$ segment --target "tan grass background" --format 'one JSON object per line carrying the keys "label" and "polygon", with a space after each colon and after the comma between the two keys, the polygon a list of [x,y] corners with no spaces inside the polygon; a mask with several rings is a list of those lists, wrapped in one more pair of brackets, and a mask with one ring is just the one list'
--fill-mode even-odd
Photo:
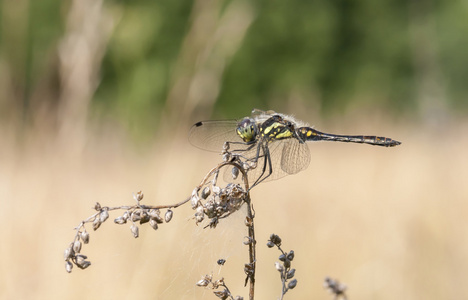
{"label": "tan grass background", "polygon": [[[190,218],[193,213],[189,207],[176,209],[173,221],[155,232],[147,226],[140,227],[140,239],[133,239],[128,225],[114,225],[110,219],[96,232],[91,233],[90,243],[81,250],[93,263],[86,271],[75,269],[69,275],[64,270],[63,251],[74,237],[74,226],[91,214],[94,203],[98,201],[103,205],[114,206],[133,203],[131,192],[144,191],[146,204],[169,203],[184,199],[219,158],[216,154],[205,153],[190,146],[185,138],[157,140],[150,146],[136,147],[133,140],[116,134],[89,132],[81,148],[73,144],[73,136],[58,140],[38,131],[18,137],[12,129],[3,128],[0,150],[0,299],[215,299],[210,291],[194,286],[202,275],[213,273],[215,278],[224,277],[233,292],[247,297],[247,290],[243,286],[243,263],[247,261],[247,248],[241,244],[246,231],[241,211],[214,230],[198,228]],[[270,233],[282,236],[285,250],[295,249],[296,257],[292,264],[297,270],[298,287],[289,293],[286,299],[332,299],[322,287],[324,276],[336,278],[349,286],[349,299],[463,299],[468,297],[468,287],[465,283],[468,273],[468,194],[467,123],[459,120],[444,128],[435,128],[407,123],[392,125],[374,120],[371,124],[336,122],[329,132],[372,133],[390,136],[403,142],[400,147],[390,149],[360,145],[333,143],[318,143],[310,145],[313,156],[311,166],[299,174],[261,185],[253,191],[258,246],[257,299],[277,299],[280,291],[279,277],[273,266],[279,253],[264,246]],[[220,257],[228,261],[221,270],[215,263]]]}

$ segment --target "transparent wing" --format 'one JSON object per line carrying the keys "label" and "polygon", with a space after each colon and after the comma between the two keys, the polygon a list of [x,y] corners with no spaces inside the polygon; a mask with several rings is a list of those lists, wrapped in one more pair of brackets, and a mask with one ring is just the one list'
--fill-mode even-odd
{"label": "transparent wing", "polygon": [[198,148],[205,150],[216,152],[221,152],[223,148],[224,142],[243,142],[241,138],[237,135],[236,130],[238,122],[235,120],[221,120],[219,121],[205,121],[199,122],[193,125],[190,130],[188,139],[191,144]]}
{"label": "transparent wing", "polygon": [[[304,143],[301,144],[297,139],[286,139],[270,142],[268,145],[272,167],[272,174],[264,180],[266,181],[270,181],[278,179],[288,175],[294,174],[308,167],[310,160],[310,154],[308,146]],[[252,184],[261,176],[267,176],[269,172],[269,166],[262,148],[260,148],[259,156],[257,166],[255,169],[251,169],[248,173],[249,183]],[[250,159],[254,159],[257,154],[257,146],[243,154],[244,157]],[[224,180],[228,182],[233,182],[232,172],[232,168],[228,168],[224,173]],[[235,182],[240,180],[243,178],[238,178]]]}
{"label": "transparent wing", "polygon": [[288,174],[295,174],[302,170],[306,169],[309,165],[311,160],[310,153],[308,146],[304,143],[300,143],[300,141],[296,139],[289,139],[284,143],[288,143],[283,147],[281,163],[281,169]]}

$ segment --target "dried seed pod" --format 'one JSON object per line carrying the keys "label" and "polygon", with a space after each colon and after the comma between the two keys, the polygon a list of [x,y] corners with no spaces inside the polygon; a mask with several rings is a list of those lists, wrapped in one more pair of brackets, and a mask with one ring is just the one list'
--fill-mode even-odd
{"label": "dried seed pod", "polygon": [[288,271],[287,275],[287,279],[290,279],[294,277],[295,273],[296,270],[294,269],[290,269],[292,270]]}
{"label": "dried seed pod", "polygon": [[204,219],[204,214],[195,214],[196,224],[197,222],[197,224],[202,222]]}
{"label": "dried seed pod", "polygon": [[132,212],[130,216],[131,221],[135,222],[140,220],[141,219],[140,212],[141,211],[137,210],[133,212]]}
{"label": "dried seed pod", "polygon": [[254,263],[250,263],[248,264],[244,264],[244,271],[247,276],[250,276],[254,274],[254,265],[255,267]]}
{"label": "dried seed pod", "polygon": [[94,220],[92,226],[93,224],[93,230],[95,231],[100,227],[101,223],[100,218],[96,217]]}
{"label": "dried seed pod", "polygon": [[280,246],[281,246],[281,241],[282,241],[280,237],[279,236],[275,234],[271,234],[270,237],[270,241],[272,241],[275,245]]}
{"label": "dried seed pod", "polygon": [[[229,296],[228,290],[224,289],[220,291],[214,291],[213,293],[219,298],[223,300],[227,299]],[[215,288],[217,288],[216,286]]]}
{"label": "dried seed pod", "polygon": [[281,254],[279,257],[279,260],[284,262],[286,259],[286,255],[285,254]]}
{"label": "dried seed pod", "polygon": [[86,255],[78,254],[77,256],[76,254],[75,260],[76,264],[79,264],[80,265],[84,263],[87,257]]}
{"label": "dried seed pod", "polygon": [[204,279],[199,280],[196,284],[197,286],[201,287],[205,287],[210,283],[208,282]]}
{"label": "dried seed pod", "polygon": [[207,186],[202,190],[201,197],[202,199],[206,200],[209,195],[211,194],[211,191],[209,187]]}
{"label": "dried seed pod", "polygon": [[199,198],[197,194],[193,194],[191,197],[191,205],[194,210],[198,205],[199,203]]}
{"label": "dried seed pod", "polygon": [[125,220],[127,219],[122,216],[117,217],[115,220],[114,218],[114,223],[118,224],[122,225],[120,224],[124,224],[128,221]]}
{"label": "dried seed pod", "polygon": [[292,261],[294,258],[294,252],[292,249],[288,254],[287,256],[288,260]]}
{"label": "dried seed pod", "polygon": [[196,283],[197,286],[204,287],[208,286],[209,284],[212,280],[212,275],[205,275],[201,280]]}
{"label": "dried seed pod", "polygon": [[155,216],[151,219],[153,219],[159,224],[165,223],[164,222],[164,221],[162,217],[158,214],[158,215]]}
{"label": "dried seed pod", "polygon": [[173,211],[170,209],[168,209],[165,215],[165,221],[166,223],[170,222],[173,216]]}
{"label": "dried seed pod", "polygon": [[158,228],[158,224],[154,219],[150,219],[149,223],[151,227],[155,230],[159,229]]}
{"label": "dried seed pod", "polygon": [[284,271],[284,267],[281,263],[277,262],[275,262],[275,267],[280,273]]}
{"label": "dried seed pod", "polygon": [[81,249],[82,245],[82,243],[78,240],[76,240],[73,245],[73,250],[77,253],[79,253]]}
{"label": "dried seed pod", "polygon": [[221,190],[222,189],[218,186],[214,186],[213,185],[212,190],[214,194],[219,194]]}
{"label": "dried seed pod", "polygon": [[196,213],[199,214],[203,214],[204,212],[204,207],[203,206],[199,206],[198,208],[197,206]]}
{"label": "dried seed pod", "polygon": [[285,269],[286,268],[290,268],[291,264],[291,261],[287,259],[286,259],[283,264],[284,264]]}
{"label": "dried seed pod", "polygon": [[216,288],[220,287],[218,286],[223,286],[225,285],[224,278],[220,278],[222,279],[219,279],[214,282],[213,281],[213,286]]}
{"label": "dried seed pod", "polygon": [[270,241],[267,242],[267,247],[270,248],[274,247],[274,243]]}
{"label": "dried seed pod", "polygon": [[64,252],[64,258],[65,260],[69,260],[70,258],[74,257],[75,253],[71,245],[70,247],[66,248]]}
{"label": "dried seed pod", "polygon": [[150,217],[150,218],[154,218],[160,214],[159,210],[157,209],[151,209],[148,213]]}
{"label": "dried seed pod", "polygon": [[251,237],[245,236],[245,240],[243,242],[244,245],[249,245],[253,243],[253,239]]}
{"label": "dried seed pod", "polygon": [[297,280],[295,279],[291,280],[288,284],[288,288],[290,289],[294,289],[295,288],[297,284]]}
{"label": "dried seed pod", "polygon": [[94,207],[94,208],[96,211],[100,211],[102,209],[100,203],[98,202],[97,201]]}
{"label": "dried seed pod", "polygon": [[237,167],[233,167],[231,171],[231,172],[232,177],[234,180],[238,178],[239,173],[239,169]]}
{"label": "dried seed pod", "polygon": [[83,263],[79,265],[77,263],[77,265],[80,269],[84,269],[88,268],[91,264],[91,262],[87,261],[83,262]]}
{"label": "dried seed pod", "polygon": [[157,209],[153,209],[151,210],[150,210],[149,214],[151,219],[155,220],[159,224],[164,222],[163,218],[160,215],[160,211]]}
{"label": "dried seed pod", "polygon": [[133,195],[134,199],[138,202],[142,200],[144,196],[145,195],[141,192],[143,191],[141,191],[137,192],[137,193]]}
{"label": "dried seed pod", "polygon": [[66,261],[65,264],[66,271],[69,273],[71,273],[73,266],[73,265],[70,261]]}
{"label": "dried seed pod", "polygon": [[89,233],[85,230],[81,232],[80,236],[84,244],[88,244],[89,242]]}
{"label": "dried seed pod", "polygon": [[150,218],[150,217],[146,211],[142,211],[140,215],[141,216],[140,223],[141,224],[143,224],[149,222]]}
{"label": "dried seed pod", "polygon": [[108,211],[109,210],[105,209],[103,210],[102,210],[99,216],[101,223],[105,222],[108,219],[109,215]]}
{"label": "dried seed pod", "polygon": [[91,265],[91,262],[90,261],[82,260],[84,261],[77,262],[76,265],[81,269],[85,269]]}
{"label": "dried seed pod", "polygon": [[132,224],[131,229],[131,231],[134,237],[137,238],[139,237],[139,230],[138,226],[137,226],[134,224]]}

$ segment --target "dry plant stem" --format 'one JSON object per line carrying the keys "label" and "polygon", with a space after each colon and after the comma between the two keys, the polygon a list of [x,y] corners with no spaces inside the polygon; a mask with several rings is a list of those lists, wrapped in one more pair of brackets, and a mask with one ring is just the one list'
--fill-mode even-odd
{"label": "dry plant stem", "polygon": [[250,195],[250,189],[248,181],[247,173],[243,167],[236,163],[231,163],[233,166],[238,168],[241,172],[243,177],[244,183],[247,193],[245,201],[247,205],[247,209],[246,224],[248,227],[249,265],[249,272],[246,279],[250,281],[249,290],[249,299],[252,300],[254,299],[255,286],[256,252],[256,244],[254,226],[254,215],[251,202]]}
{"label": "dry plant stem", "polygon": [[[282,276],[282,290],[281,297],[278,299],[282,300],[287,290],[286,283],[286,277],[284,276]],[[284,255],[288,254],[287,253],[286,254],[278,244],[277,247],[279,251],[280,249],[280,252]]]}
{"label": "dry plant stem", "polygon": [[248,228],[248,235],[249,257],[249,262],[245,269],[247,277],[246,280],[246,285],[249,280],[249,299],[254,300],[255,284],[256,255],[256,244],[254,226],[254,215],[251,202],[250,195],[250,189],[248,181],[247,173],[243,167],[239,164],[232,161],[222,163],[215,168],[211,170],[209,174],[205,177],[204,181],[216,170],[218,170],[226,166],[230,165],[237,168],[242,174],[245,188],[247,192],[245,201],[247,205],[247,209],[246,224]]}
{"label": "dry plant stem", "polygon": [[297,279],[294,279],[295,274],[296,270],[293,268],[291,268],[291,264],[294,258],[294,251],[292,250],[287,253],[281,249],[281,238],[275,234],[271,234],[267,246],[269,248],[276,246],[281,253],[279,257],[280,262],[276,262],[275,265],[276,270],[280,273],[281,280],[282,286],[280,300],[284,299],[284,296],[289,290],[294,289],[297,285]]}
{"label": "dry plant stem", "polygon": [[248,226],[249,242],[249,263],[251,267],[248,277],[250,281],[249,292],[249,299],[254,300],[255,282],[255,278],[256,256],[256,244],[254,226],[254,215],[252,212],[252,207],[250,199],[250,194],[248,193],[246,201],[247,205],[247,219],[250,220]]}

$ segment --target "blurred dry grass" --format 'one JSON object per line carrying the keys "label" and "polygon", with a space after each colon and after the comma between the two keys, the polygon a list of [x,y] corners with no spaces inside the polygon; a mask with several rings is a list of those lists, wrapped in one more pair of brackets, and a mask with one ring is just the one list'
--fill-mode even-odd
{"label": "blurred dry grass", "polygon": [[[130,141],[109,132],[95,136],[89,135],[83,151],[72,151],[62,139],[58,142],[36,132],[19,141],[4,127],[0,156],[1,245],[0,250],[0,299],[35,299],[214,299],[210,291],[194,287],[202,275],[212,272],[217,276],[224,276],[235,294],[248,295],[243,287],[243,264],[247,259],[247,249],[241,244],[245,231],[242,214],[237,214],[215,230],[204,230],[194,225],[189,206],[176,210],[173,221],[155,232],[147,226],[141,229],[139,240],[133,238],[127,225],[119,226],[106,222],[98,231],[91,234],[90,245],[85,246],[82,252],[90,257],[93,264],[87,271],[75,270],[70,275],[65,272],[62,252],[73,237],[73,227],[90,214],[95,200],[110,206],[132,202],[131,193],[140,189],[144,191],[147,203],[165,203],[178,201],[189,195],[193,187],[219,158],[214,154],[205,153],[191,147],[184,138],[156,142],[147,150],[135,149]],[[270,233],[280,234],[285,250],[294,249],[296,253],[294,264],[299,285],[287,298],[291,299],[330,298],[322,287],[323,278],[327,275],[338,278],[349,286],[350,299],[444,299],[467,298],[468,292],[464,280],[468,274],[468,251],[466,211],[468,164],[466,153],[468,124],[460,122],[440,132],[430,131],[416,125],[386,126],[381,124],[371,132],[393,137],[402,141],[402,146],[392,149],[334,143],[319,143],[311,145],[313,157],[312,164],[305,172],[259,186],[253,193],[258,244],[257,299],[275,299],[279,294],[280,285],[274,266],[278,253],[264,246]],[[336,123],[336,128],[346,128],[346,132],[369,132],[362,126]],[[217,258],[228,258],[220,275],[216,263]]]}

